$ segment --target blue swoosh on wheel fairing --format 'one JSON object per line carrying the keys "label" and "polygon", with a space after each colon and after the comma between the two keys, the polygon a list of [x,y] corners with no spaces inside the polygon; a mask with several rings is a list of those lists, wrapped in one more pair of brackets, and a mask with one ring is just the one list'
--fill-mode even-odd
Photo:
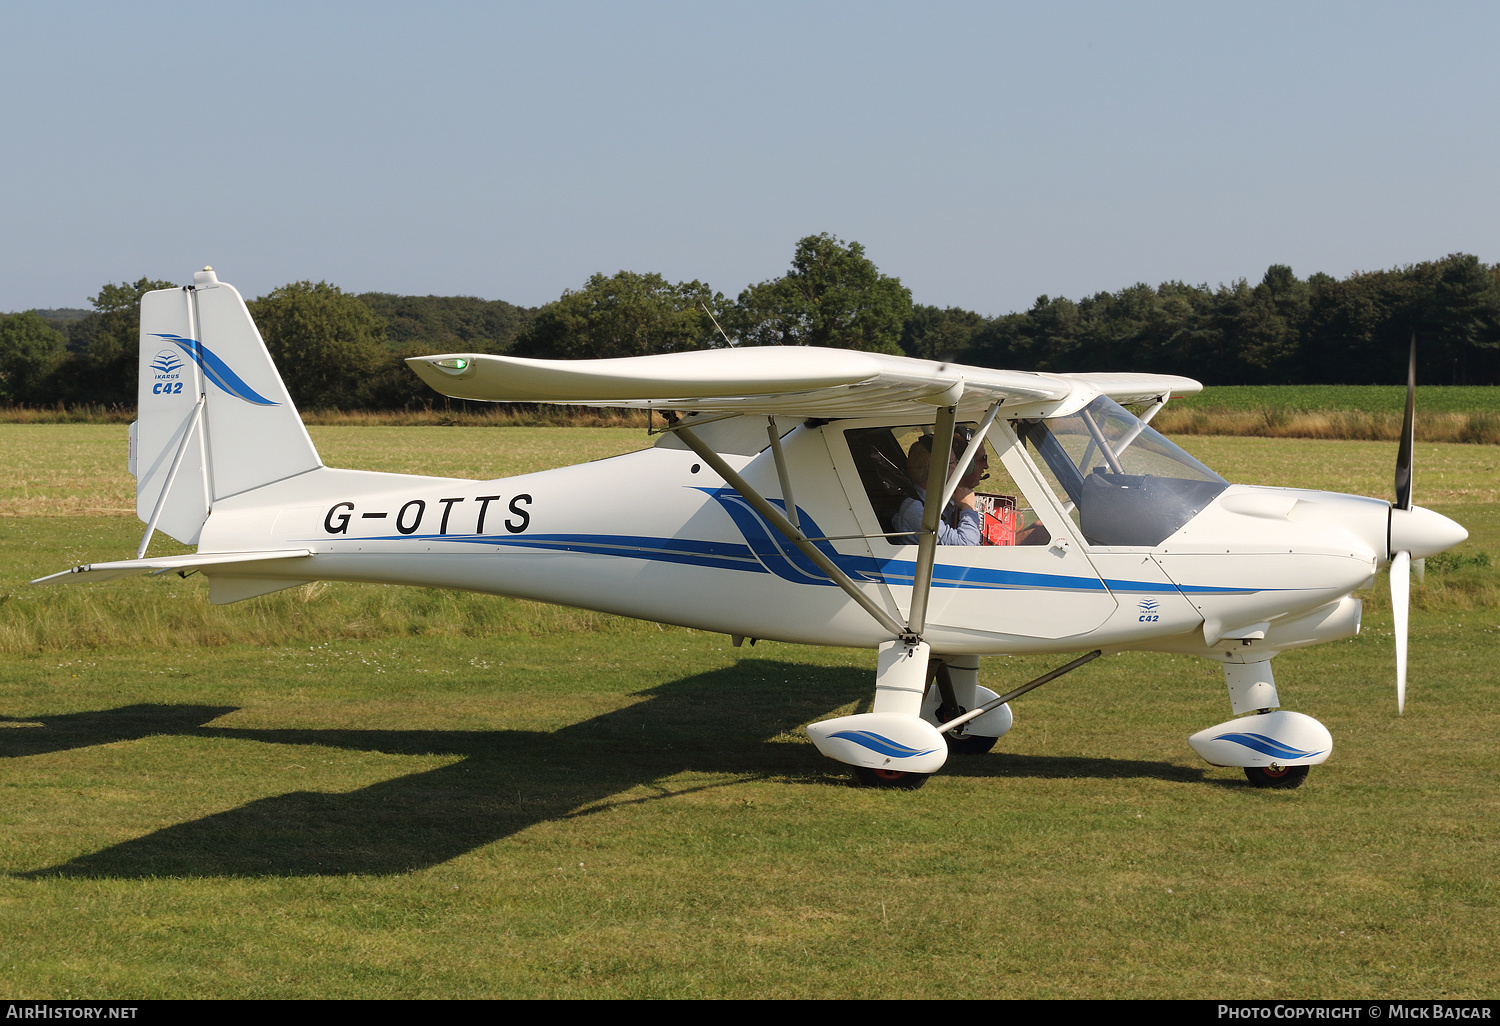
{"label": "blue swoosh on wheel fairing", "polygon": [[220,358],[199,341],[170,334],[152,333],[157,337],[175,343],[197,362],[211,382],[228,393],[255,405],[272,406],[280,404],[261,395],[242,379]]}
{"label": "blue swoosh on wheel fairing", "polygon": [[910,757],[928,754],[936,749],[921,750],[907,746],[870,731],[838,731],[828,736],[832,738],[844,739],[888,757]]}
{"label": "blue swoosh on wheel fairing", "polygon": [[1281,758],[1298,758],[1309,757],[1320,753],[1316,751],[1300,750],[1265,735],[1247,732],[1235,732],[1216,736],[1213,741],[1232,741],[1264,755]]}

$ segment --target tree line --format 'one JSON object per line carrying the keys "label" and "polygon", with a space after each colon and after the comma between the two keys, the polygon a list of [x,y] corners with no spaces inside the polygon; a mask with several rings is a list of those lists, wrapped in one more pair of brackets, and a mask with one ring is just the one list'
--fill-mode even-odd
{"label": "tree line", "polygon": [[[959,308],[914,304],[909,289],[877,268],[860,245],[823,234],[800,239],[786,274],[742,289],[733,301],[699,280],[674,283],[655,273],[598,274],[539,309],[471,298],[347,293],[325,282],[291,282],[248,304],[298,406],[326,409],[401,409],[445,403],[405,369],[404,358],[436,352],[478,352],[561,359],[626,357],[725,346],[817,345],[1037,371],[1133,370],[1183,374],[1210,384],[1364,384],[1404,382],[1408,340],[1418,336],[1420,380],[1440,384],[1500,384],[1500,268],[1466,254],[1338,279],[1319,272],[1301,280],[1285,265],[1271,265],[1259,283],[1137,285],[1076,300],[1041,295],[1029,310],[990,317]],[[102,287],[86,315],[57,328],[37,311],[0,315],[0,402],[12,405],[134,405],[140,296],[174,284],[144,279]]]}
{"label": "tree line", "polygon": [[[423,405],[435,395],[404,366],[405,357],[443,351],[502,353],[511,350],[517,333],[535,316],[535,309],[469,297],[401,296],[382,293],[349,294],[330,284],[293,282],[247,303],[297,405],[311,409],[399,409]],[[133,283],[107,284],[90,301],[93,310],[57,325],[36,311],[0,316],[0,404],[42,407],[88,405],[131,407],[135,406],[141,297],[148,291],[176,287],[175,283],[142,278]]]}
{"label": "tree line", "polygon": [[1500,265],[1486,265],[1470,254],[1455,255],[1384,271],[1354,273],[1341,280],[1320,272],[1300,280],[1287,265],[1271,265],[1257,285],[1242,280],[1215,288],[1169,281],[1154,288],[1143,283],[1077,301],[1041,296],[1028,311],[976,322],[966,311],[924,310],[903,342],[910,352],[925,355],[945,346],[980,365],[1050,371],[1119,369],[1184,374],[1208,384],[1403,384],[1411,337],[1418,339],[1418,380],[1432,384],[1500,384]]}

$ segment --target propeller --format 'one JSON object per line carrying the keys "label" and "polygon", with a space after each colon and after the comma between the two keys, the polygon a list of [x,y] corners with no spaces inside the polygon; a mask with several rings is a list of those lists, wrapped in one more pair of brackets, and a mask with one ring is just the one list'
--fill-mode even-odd
{"label": "propeller", "polygon": [[[1407,665],[1411,553],[1405,550],[1391,552],[1390,578],[1396,658],[1398,715],[1404,713]],[[1416,344],[1413,330],[1410,347],[1406,403],[1395,471],[1395,495],[1394,510],[1411,511],[1412,473],[1414,438],[1414,411],[1416,372]]]}

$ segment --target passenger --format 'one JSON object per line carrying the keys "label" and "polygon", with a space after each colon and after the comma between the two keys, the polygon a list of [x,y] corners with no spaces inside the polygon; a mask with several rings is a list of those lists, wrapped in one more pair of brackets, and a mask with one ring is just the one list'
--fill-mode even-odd
{"label": "passenger", "polygon": [[[973,489],[981,479],[987,466],[987,458],[982,448],[961,479],[938,524],[937,540],[940,545],[980,545],[982,537],[982,524]],[[893,519],[894,530],[912,532],[907,537],[894,539],[899,543],[917,545],[931,461],[932,437],[924,434],[912,444],[907,456],[907,470],[918,496],[904,499]],[[955,472],[958,458],[967,442],[961,435],[953,438],[949,454],[949,477]]]}

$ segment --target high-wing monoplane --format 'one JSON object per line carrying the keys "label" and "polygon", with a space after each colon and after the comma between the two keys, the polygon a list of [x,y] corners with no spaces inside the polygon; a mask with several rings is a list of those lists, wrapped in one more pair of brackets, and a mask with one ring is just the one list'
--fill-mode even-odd
{"label": "high-wing monoplane", "polygon": [[[468,353],[411,358],[410,367],[439,393],[460,399],[644,408],[661,414],[653,447],[590,464],[486,482],[325,468],[239,293],[206,268],[186,288],[149,292],[142,300],[138,420],[130,428],[130,461],[145,531],[134,559],[86,564],[33,583],[106,580],[135,572],[204,574],[212,603],[231,603],[317,580],[375,582],[459,589],[555,602],[748,638],[878,650],[871,710],[807,726],[816,747],[872,786],[918,786],[953,753],[985,752],[1011,727],[1014,698],[1105,653],[1145,649],[1197,655],[1222,663],[1233,717],[1188,739],[1209,764],[1242,767],[1256,786],[1294,787],[1332,752],[1332,736],[1315,718],[1282,708],[1270,662],[1280,652],[1351,636],[1359,630],[1362,589],[1389,563],[1396,616],[1398,707],[1404,703],[1408,564],[1465,540],[1462,526],[1411,503],[1412,383],[1398,460],[1395,502],[1327,492],[1233,485],[1148,426],[1170,397],[1200,390],[1192,379],[1154,374],[1054,374],[1005,371],[843,350],[733,347],[612,360],[548,361]],[[979,659],[988,653],[1088,653],[1001,695],[978,684]],[[192,555],[147,557],[155,531],[198,548]]]}

